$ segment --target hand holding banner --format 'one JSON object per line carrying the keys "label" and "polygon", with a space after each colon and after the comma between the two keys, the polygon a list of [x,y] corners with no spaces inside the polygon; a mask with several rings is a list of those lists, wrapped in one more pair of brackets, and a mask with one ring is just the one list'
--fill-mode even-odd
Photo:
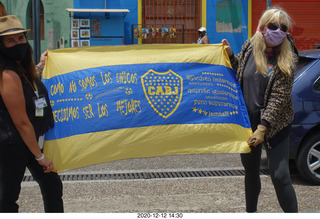
{"label": "hand holding banner", "polygon": [[244,153],[250,151],[247,141],[251,134],[250,123],[240,88],[224,48],[222,44],[208,45],[191,45],[171,44],[169,45],[148,45],[114,46],[75,48],[49,51],[44,73],[43,81],[49,92],[55,123],[55,127],[46,133],[45,150],[45,155],[53,161],[55,168],[59,172],[99,163],[122,159],[161,156],[177,154],[226,153]]}

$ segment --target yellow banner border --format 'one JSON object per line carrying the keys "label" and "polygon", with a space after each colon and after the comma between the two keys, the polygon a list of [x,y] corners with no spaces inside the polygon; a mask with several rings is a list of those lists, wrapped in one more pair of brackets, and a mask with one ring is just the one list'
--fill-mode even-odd
{"label": "yellow banner border", "polygon": [[43,75],[43,79],[49,79],[53,77],[76,71],[93,68],[107,66],[156,63],[199,63],[221,65],[231,68],[231,64],[224,46],[220,44],[198,45],[200,44],[149,44],[147,45],[137,45],[115,46],[100,46],[72,48],[53,50],[49,50]]}
{"label": "yellow banner border", "polygon": [[45,146],[44,150],[45,156],[52,160],[55,168],[58,172],[61,172],[90,165],[131,158],[142,158],[183,154],[227,153],[245,153],[250,152],[250,148],[244,139],[248,139],[252,132],[250,128],[245,128],[235,124],[220,124],[188,124],[164,125],[114,130],[78,135],[56,140],[45,141]]}

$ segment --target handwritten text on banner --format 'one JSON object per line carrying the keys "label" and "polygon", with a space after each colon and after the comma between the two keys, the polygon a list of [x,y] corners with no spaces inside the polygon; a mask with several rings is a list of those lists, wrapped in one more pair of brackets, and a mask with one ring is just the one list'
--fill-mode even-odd
{"label": "handwritten text on banner", "polygon": [[238,82],[228,60],[223,45],[136,45],[130,46],[92,47],[49,51],[45,72],[43,80],[49,92],[55,123],[55,127],[46,134],[45,151],[46,155],[53,160],[56,169],[61,172],[66,170],[109,161],[129,158],[150,157],[177,154],[216,153],[237,153],[250,151],[246,141],[251,133],[250,124]]}

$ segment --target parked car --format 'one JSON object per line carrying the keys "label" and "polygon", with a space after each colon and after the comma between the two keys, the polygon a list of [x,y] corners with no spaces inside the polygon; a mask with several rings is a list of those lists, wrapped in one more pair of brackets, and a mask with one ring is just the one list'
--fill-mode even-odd
{"label": "parked car", "polygon": [[296,165],[299,172],[308,182],[315,184],[320,185],[320,49],[316,49],[299,52],[299,63],[297,66],[297,70],[293,86],[292,93],[295,116],[293,123],[293,127],[290,136],[290,158],[295,160]]}

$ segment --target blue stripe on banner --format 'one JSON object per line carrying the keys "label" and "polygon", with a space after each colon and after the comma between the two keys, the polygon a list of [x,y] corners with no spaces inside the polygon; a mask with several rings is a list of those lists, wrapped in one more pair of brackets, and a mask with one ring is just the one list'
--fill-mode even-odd
{"label": "blue stripe on banner", "polygon": [[46,133],[46,140],[51,140],[88,133],[117,129],[176,124],[234,123],[250,129],[250,124],[240,88],[233,70],[224,66],[198,63],[158,63],[156,64],[143,64],[108,66],[81,70],[43,80],[49,92],[55,123],[55,128],[50,130]]}

